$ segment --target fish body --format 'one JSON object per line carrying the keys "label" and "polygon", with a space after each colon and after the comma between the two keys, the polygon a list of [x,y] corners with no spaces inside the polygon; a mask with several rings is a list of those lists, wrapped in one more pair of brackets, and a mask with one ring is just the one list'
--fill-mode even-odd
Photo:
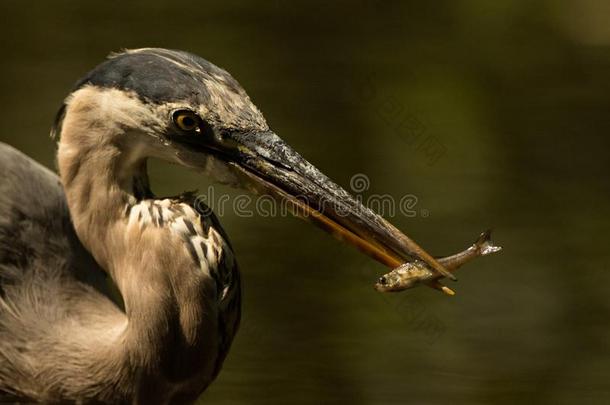
{"label": "fish body", "polygon": [[[396,292],[411,288],[423,282],[432,285],[438,285],[438,279],[444,277],[434,270],[429,268],[423,261],[416,261],[405,263],[394,269],[390,272],[381,277],[375,285],[375,289],[382,292]],[[446,270],[453,271],[477,257],[488,255],[499,251],[503,248],[494,245],[491,239],[491,231],[489,230],[482,233],[474,244],[463,251],[453,255],[437,259],[437,260]]]}

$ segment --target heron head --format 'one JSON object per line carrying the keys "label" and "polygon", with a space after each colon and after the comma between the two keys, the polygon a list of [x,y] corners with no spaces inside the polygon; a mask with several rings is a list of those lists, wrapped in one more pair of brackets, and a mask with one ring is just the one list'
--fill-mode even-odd
{"label": "heron head", "polygon": [[53,133],[64,135],[63,127],[69,125],[74,129],[70,133],[86,133],[95,127],[104,126],[106,136],[99,136],[81,142],[108,142],[122,145],[121,153],[129,154],[128,161],[136,161],[150,157],[156,157],[198,170],[218,181],[240,186],[258,193],[270,194],[284,201],[290,201],[295,209],[338,237],[351,243],[388,266],[395,267],[406,260],[421,259],[440,271],[445,270],[422,249],[382,218],[367,208],[314,167],[271,131],[264,118],[243,89],[230,74],[199,57],[182,51],[147,48],[127,51],[113,56],[95,68],[79,81],[60,112]]}

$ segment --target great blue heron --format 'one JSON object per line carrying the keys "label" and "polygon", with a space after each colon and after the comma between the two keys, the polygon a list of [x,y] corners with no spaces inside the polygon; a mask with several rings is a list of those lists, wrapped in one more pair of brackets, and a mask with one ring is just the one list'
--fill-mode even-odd
{"label": "great blue heron", "polygon": [[[218,181],[290,200],[313,221],[388,265],[418,258],[449,277],[446,270],[417,245],[332,182],[275,135],[239,84],[225,71],[199,57],[185,52],[147,48],[114,54],[79,81],[59,111],[52,133],[57,140],[59,177],[7,145],[0,146],[0,328],[0,391],[5,398],[51,402],[158,403],[183,403],[193,401],[218,374],[240,321],[240,277],[230,243],[216,218],[188,195],[158,198],[149,189],[146,165],[147,158],[157,158],[195,169]],[[105,274],[110,276],[123,299],[117,299],[104,285]]]}

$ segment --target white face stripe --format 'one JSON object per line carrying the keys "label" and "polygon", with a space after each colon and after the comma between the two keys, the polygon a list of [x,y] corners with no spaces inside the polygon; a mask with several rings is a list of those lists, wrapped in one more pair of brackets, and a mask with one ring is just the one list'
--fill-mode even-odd
{"label": "white face stripe", "polygon": [[163,128],[166,123],[158,115],[154,105],[148,104],[139,99],[135,93],[112,88],[102,88],[91,85],[85,85],[70,95],[65,102],[68,110],[73,109],[88,116],[79,116],[79,119],[102,124],[108,126],[134,128]]}
{"label": "white face stripe", "polygon": [[[136,141],[129,144],[129,159],[134,162],[147,157],[153,157],[183,165],[189,165],[188,161],[181,160],[177,152],[179,148],[163,136],[171,122],[172,113],[177,110],[192,109],[205,120],[212,118],[216,125],[239,128],[240,118],[230,106],[237,106],[244,102],[244,98],[233,92],[228,91],[212,80],[209,84],[215,90],[208,104],[194,105],[180,101],[155,104],[142,101],[134,91],[126,91],[113,88],[104,88],[91,85],[86,85],[72,93],[65,101],[66,113],[62,126],[66,128],[75,125],[76,130],[71,132],[79,135],[78,143],[88,142],[96,144],[102,141],[119,139],[129,133],[139,133],[148,135],[148,137],[124,137],[125,141]],[[103,133],[108,135],[107,139],[87,138],[90,126],[103,127]],[[269,130],[261,115],[261,121],[256,124],[260,130]],[[67,142],[60,142],[61,147],[66,148]],[[198,167],[209,164],[202,162]],[[257,109],[252,104],[251,109]]]}

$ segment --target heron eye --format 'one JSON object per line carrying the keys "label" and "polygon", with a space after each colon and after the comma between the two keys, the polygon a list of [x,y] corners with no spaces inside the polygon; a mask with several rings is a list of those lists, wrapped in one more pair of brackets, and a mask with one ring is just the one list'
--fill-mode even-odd
{"label": "heron eye", "polygon": [[385,276],[383,276],[379,278],[379,283],[383,285],[386,284],[387,280]]}
{"label": "heron eye", "polygon": [[174,122],[181,130],[190,132],[199,128],[200,119],[195,113],[185,110],[177,111],[173,114],[173,118]]}

